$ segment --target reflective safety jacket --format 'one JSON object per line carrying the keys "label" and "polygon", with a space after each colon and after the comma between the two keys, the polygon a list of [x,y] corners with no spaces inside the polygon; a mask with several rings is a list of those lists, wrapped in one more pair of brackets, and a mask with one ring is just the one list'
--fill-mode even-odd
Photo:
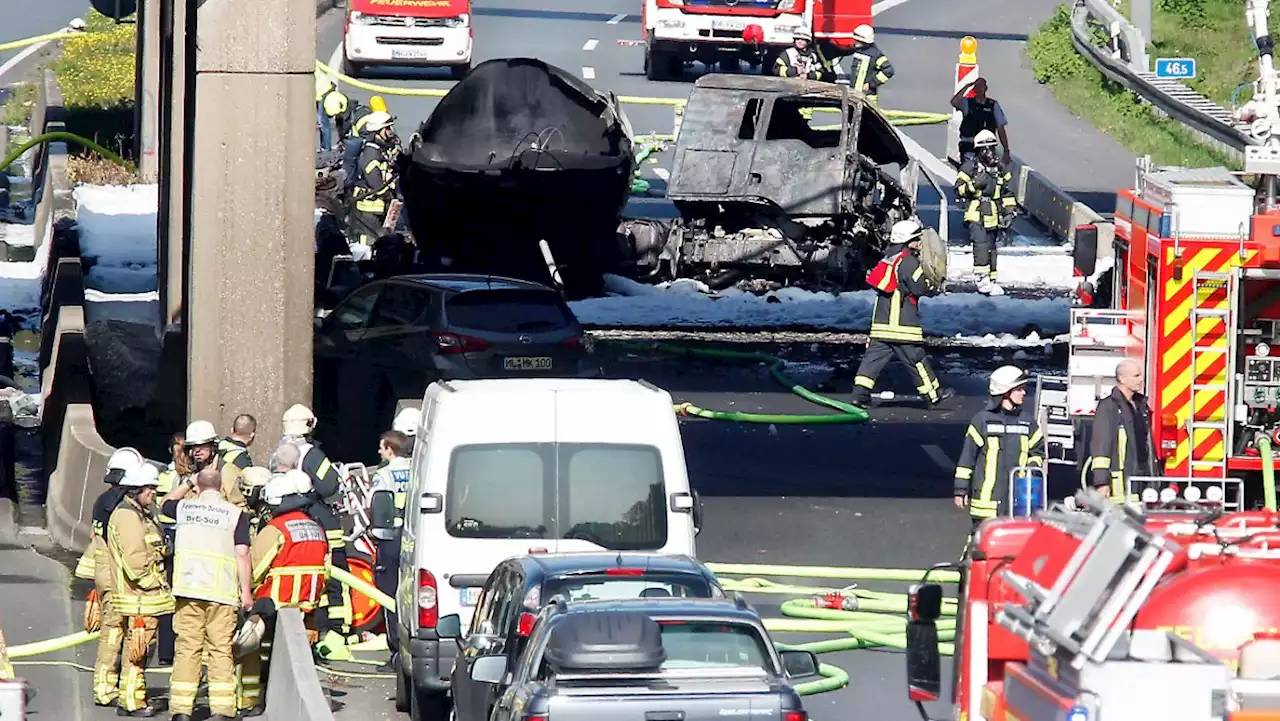
{"label": "reflective safety jacket", "polygon": [[303,441],[294,442],[299,449],[301,460],[299,464],[299,469],[307,473],[311,478],[313,485],[313,497],[319,500],[325,501],[338,495],[340,490],[341,478],[338,471],[319,447],[309,442]]}
{"label": "reflective safety jacket", "polygon": [[859,91],[863,91],[864,85],[869,86],[865,92],[869,95],[876,95],[881,86],[886,83],[895,75],[895,71],[887,56],[874,44],[866,44],[857,48],[851,55],[854,61],[852,87]]}
{"label": "reflective safety jacket", "polygon": [[394,195],[396,180],[392,167],[390,149],[372,140],[365,140],[357,160],[357,179],[352,189],[352,197],[355,203],[355,209],[360,212],[379,214],[385,212],[388,204]]}
{"label": "reflective safety jacket", "polygon": [[1016,210],[1016,200],[1011,189],[1012,179],[1011,173],[998,167],[981,166],[975,159],[971,158],[962,164],[957,174],[955,190],[958,199],[967,203],[963,220],[968,223],[981,223],[983,228],[992,230],[1001,226],[1003,217],[1010,215]]}
{"label": "reflective safety jacket", "polygon": [[174,613],[175,602],[165,576],[164,559],[166,550],[160,527],[149,511],[139,507],[134,500],[126,497],[111,515],[107,530],[107,554],[114,577],[115,590],[111,597],[116,611],[123,616],[159,616]]}
{"label": "reflective safety jacket", "polygon": [[1112,499],[1120,503],[1127,497],[1127,478],[1160,475],[1151,432],[1151,413],[1146,397],[1135,393],[1132,404],[1119,389],[1113,389],[1111,395],[1099,401],[1094,418],[1090,443],[1090,458],[1086,465],[1091,487],[1109,487]]}
{"label": "reflective safety jacket", "polygon": [[276,516],[254,538],[251,549],[254,593],[256,599],[271,598],[278,608],[295,607],[307,612],[315,608],[324,592],[329,549],[324,530],[299,509]]}
{"label": "reflective safety jacket", "polygon": [[335,82],[327,74],[321,73],[318,68],[314,73],[315,85],[315,102],[320,106],[327,117],[332,118],[339,116],[347,110],[349,100],[338,88]]}
{"label": "reflective safety jacket", "polygon": [[224,500],[219,491],[206,491],[194,499],[184,499],[178,503],[174,554],[173,593],[176,597],[208,601],[239,607],[240,589],[235,548],[235,531],[240,518],[241,510]]}
{"label": "reflective safety jacket", "polygon": [[782,77],[791,77],[830,82],[834,76],[834,68],[831,61],[827,59],[820,46],[816,44],[811,44],[808,50],[803,52],[794,47],[788,48],[780,54],[775,62],[774,73]]}
{"label": "reflective safety jacket", "polygon": [[247,510],[248,504],[241,487],[241,470],[237,465],[228,462],[221,456],[215,455],[216,467],[221,475],[221,490],[223,498],[242,510]]}
{"label": "reflective safety jacket", "polygon": [[967,429],[959,461],[954,474],[954,495],[969,497],[969,514],[976,519],[992,518],[1009,511],[1011,473],[1017,468],[1029,466],[1044,468],[1045,439],[1034,419],[1022,413],[1022,409],[1006,410],[1000,405],[998,400],[994,400],[974,417]]}
{"label": "reflective safety jacket", "polygon": [[[159,484],[157,487],[157,498],[163,498],[176,487],[181,480],[173,464],[169,463],[169,468],[162,472],[159,477]],[[175,519],[165,515],[162,511],[157,511],[157,518],[162,526],[171,529],[175,523]]]}
{"label": "reflective safety jacket", "polygon": [[108,562],[103,558],[106,552],[105,533],[111,514],[124,498],[124,489],[117,486],[111,486],[95,500],[91,514],[93,535],[85,551],[78,561],[75,574],[78,578],[95,581],[95,586],[100,593],[114,589],[113,577]]}
{"label": "reflective safety jacket", "polygon": [[902,257],[897,266],[898,283],[892,292],[877,291],[870,332],[871,339],[891,342],[923,343],[924,336],[917,306],[919,299],[935,293],[925,278],[918,256],[901,245],[890,245],[885,252],[886,257],[902,252]]}
{"label": "reflective safety jacket", "polygon": [[[403,526],[408,487],[410,479],[411,459],[396,457],[377,469],[373,476],[371,486],[371,513],[374,526],[385,526],[389,520],[396,529]],[[393,511],[381,502],[387,494],[391,495]],[[378,531],[375,527],[373,534],[381,540],[386,531]],[[394,513],[394,518],[387,520],[383,514]]]}
{"label": "reflective safety jacket", "polygon": [[242,470],[252,466],[252,459],[247,447],[235,439],[228,437],[219,441],[217,451],[225,464],[231,464]]}

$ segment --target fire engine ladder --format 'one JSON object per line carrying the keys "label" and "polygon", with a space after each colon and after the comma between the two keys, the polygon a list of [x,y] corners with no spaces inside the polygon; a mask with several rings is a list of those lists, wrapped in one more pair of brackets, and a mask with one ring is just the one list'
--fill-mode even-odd
{"label": "fire engine ladder", "polygon": [[[1228,424],[1224,410],[1230,406],[1229,389],[1230,367],[1224,367],[1219,383],[1215,377],[1207,383],[1201,383],[1200,375],[1218,358],[1224,356],[1229,360],[1232,341],[1231,315],[1235,296],[1235,277],[1233,273],[1195,271],[1192,278],[1192,305],[1189,318],[1191,337],[1190,359],[1189,414],[1187,425],[1189,448],[1189,471],[1219,469],[1225,474],[1227,460]],[[1223,416],[1220,420],[1198,419],[1197,400],[1203,401],[1205,394],[1223,394]],[[1198,457],[1196,449],[1204,439],[1205,434],[1196,431],[1207,431],[1211,434],[1221,434],[1223,451],[1220,459],[1214,460]],[[1210,320],[1210,328],[1221,326],[1222,342],[1205,344],[1200,320]],[[1220,290],[1225,290],[1225,298],[1209,300],[1213,296],[1221,296]]]}
{"label": "fire engine ladder", "polygon": [[1080,513],[1056,509],[1043,513],[1041,519],[1069,533],[1082,541],[1050,590],[1006,569],[1002,579],[1027,600],[1026,606],[1006,602],[995,617],[1000,625],[1028,642],[1040,654],[1070,657],[1072,666],[1080,670],[1088,663],[1104,663],[1178,552],[1178,545],[1147,530],[1138,514],[1092,491],[1081,491],[1074,497]]}

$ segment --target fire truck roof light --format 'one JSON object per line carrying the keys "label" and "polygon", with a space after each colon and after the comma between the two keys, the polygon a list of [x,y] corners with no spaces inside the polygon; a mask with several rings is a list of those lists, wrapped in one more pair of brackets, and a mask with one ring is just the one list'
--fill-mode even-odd
{"label": "fire truck roof light", "polygon": [[1165,488],[1160,491],[1159,498],[1162,503],[1169,503],[1173,501],[1177,498],[1177,492],[1172,488]]}
{"label": "fire truck roof light", "polygon": [[1222,502],[1224,494],[1223,489],[1219,486],[1210,486],[1205,492],[1205,497],[1208,502]]}
{"label": "fire truck roof light", "polygon": [[1202,495],[1201,490],[1195,486],[1188,486],[1184,491],[1183,495],[1186,500],[1193,503],[1199,501]]}

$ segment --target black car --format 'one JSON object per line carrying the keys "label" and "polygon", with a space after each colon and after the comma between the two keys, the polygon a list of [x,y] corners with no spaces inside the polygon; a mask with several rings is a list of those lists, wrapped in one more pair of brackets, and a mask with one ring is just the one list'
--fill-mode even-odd
{"label": "black car", "polygon": [[373,282],[356,289],[316,324],[314,340],[314,408],[321,420],[316,432],[331,458],[347,460],[371,460],[376,453],[376,435],[390,426],[398,399],[420,400],[432,381],[506,377],[569,377],[583,375],[587,350],[581,325],[559,293],[544,284],[495,276],[458,274],[402,275]]}
{"label": "black car", "polygon": [[557,595],[570,602],[643,598],[722,598],[726,597],[714,575],[702,564],[689,556],[642,553],[572,553],[513,557],[500,564],[489,576],[481,593],[469,630],[463,639],[457,614],[440,618],[436,631],[442,638],[457,637],[461,650],[452,672],[451,691],[457,721],[485,721],[502,687],[475,681],[470,676],[470,666],[481,656],[505,654],[513,665],[533,627],[540,609]]}

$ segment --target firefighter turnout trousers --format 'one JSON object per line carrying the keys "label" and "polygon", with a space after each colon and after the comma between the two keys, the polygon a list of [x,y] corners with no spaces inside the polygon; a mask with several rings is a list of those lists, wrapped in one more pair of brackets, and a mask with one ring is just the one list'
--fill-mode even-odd
{"label": "firefighter turnout trousers", "polygon": [[935,404],[940,400],[941,384],[931,368],[925,348],[922,344],[913,343],[889,342],[873,339],[869,343],[858,368],[854,381],[855,387],[854,396],[855,404],[867,402],[874,390],[877,378],[894,356],[911,372],[916,383],[915,389],[921,397]]}
{"label": "firefighter turnout trousers", "polygon": [[123,647],[118,698],[119,707],[128,712],[139,711],[149,706],[145,670],[146,658],[135,664],[128,649],[135,647],[149,648],[155,640],[159,616],[174,613],[174,598],[170,592],[164,569],[165,542],[159,527],[149,513],[139,508],[133,499],[128,498],[112,513],[107,529],[108,545],[114,577],[113,607],[125,620],[126,629]]}
{"label": "firefighter turnout trousers", "polygon": [[376,212],[354,209],[348,213],[348,221],[349,237],[351,241],[370,246],[387,232],[383,227],[385,216],[385,211]]}
{"label": "firefighter turnout trousers", "polygon": [[980,279],[986,277],[993,281],[997,280],[997,243],[1003,227],[1003,218],[1016,210],[1016,200],[1010,189],[1012,178],[1011,173],[997,168],[991,169],[979,166],[975,160],[971,159],[964,162],[958,172],[955,185],[957,197],[967,202],[963,220],[967,225],[974,252],[974,273]]}
{"label": "firefighter turnout trousers", "polygon": [[[345,636],[351,633],[352,613],[350,590],[346,585],[332,578],[326,580],[325,594],[320,601],[321,615],[317,622],[319,632],[322,636],[329,631],[335,631]],[[309,508],[309,514],[323,529],[328,543],[330,565],[349,572],[346,544],[340,518],[328,504],[323,502],[316,502]]]}
{"label": "firefighter turnout trousers", "polygon": [[232,644],[238,621],[238,608],[223,603],[179,597],[173,620],[176,637],[175,656],[170,685],[169,710],[174,714],[192,714],[201,678],[202,660],[207,659],[209,707],[212,713],[232,718],[237,715],[236,690],[236,675],[232,649]]}
{"label": "firefighter turnout trousers", "polygon": [[118,700],[120,680],[119,666],[121,659],[121,652],[126,631],[125,620],[114,607],[113,592],[99,590],[99,598],[101,606],[100,634],[94,671],[94,687],[93,692],[95,704],[103,706],[111,705]]}

